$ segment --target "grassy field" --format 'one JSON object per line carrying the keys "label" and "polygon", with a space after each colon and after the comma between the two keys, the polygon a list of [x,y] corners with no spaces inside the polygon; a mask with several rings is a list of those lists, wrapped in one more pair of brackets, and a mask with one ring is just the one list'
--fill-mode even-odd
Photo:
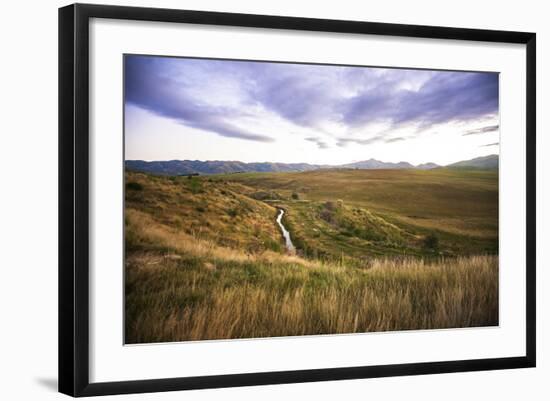
{"label": "grassy field", "polygon": [[[126,172],[125,251],[126,343],[300,335],[436,328],[485,326],[498,324],[498,174],[492,171],[439,169],[430,171],[408,170],[332,170],[301,173],[262,173],[191,177],[161,177],[132,172]],[[278,207],[285,210],[284,222],[297,248],[296,255],[288,254],[275,220]]]}
{"label": "grassy field", "polygon": [[[261,173],[235,174],[230,176],[231,182],[240,183],[265,191],[279,197],[280,201],[272,203],[284,207],[287,212],[287,222],[293,229],[294,235],[304,251],[310,250],[325,255],[337,256],[343,253],[351,257],[399,255],[429,256],[434,253],[423,248],[423,240],[431,234],[437,236],[440,244],[438,252],[448,256],[498,253],[498,172],[490,170],[463,170],[437,169],[433,170],[321,170],[303,173]],[[227,181],[227,176],[219,176],[219,180]]]}

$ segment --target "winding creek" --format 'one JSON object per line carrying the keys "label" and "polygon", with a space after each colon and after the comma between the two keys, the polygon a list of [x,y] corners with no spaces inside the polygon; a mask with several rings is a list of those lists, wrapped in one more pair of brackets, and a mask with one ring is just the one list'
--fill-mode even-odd
{"label": "winding creek", "polygon": [[276,220],[280,228],[284,238],[287,251],[290,253],[294,254],[295,252],[295,247],[292,242],[289,231],[286,229],[282,223],[282,218],[284,214],[284,210],[283,209],[279,209],[279,213]]}

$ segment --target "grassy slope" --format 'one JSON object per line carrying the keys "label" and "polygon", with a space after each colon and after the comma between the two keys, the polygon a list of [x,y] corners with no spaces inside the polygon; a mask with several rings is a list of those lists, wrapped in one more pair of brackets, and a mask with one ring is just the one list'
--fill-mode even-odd
{"label": "grassy slope", "polygon": [[[438,221],[439,232],[460,243],[477,235],[478,241],[463,253],[483,253],[483,242],[491,240],[496,223],[490,203],[496,178],[469,172],[437,172],[441,177],[419,174],[415,179],[418,186],[434,189],[400,211],[398,198],[390,193],[393,185],[395,194],[403,194],[413,178],[401,179],[392,172],[329,172],[323,181],[318,172],[285,174],[238,174],[206,178],[157,177],[136,173],[126,173],[126,339],[128,343],[376,331],[493,325],[498,323],[498,256],[437,257],[419,258],[405,255],[423,255],[420,243],[424,232],[433,230],[425,220]],[[254,199],[268,196],[287,209],[289,216],[285,221],[295,238],[307,242],[313,251],[303,257],[285,255],[282,238],[275,223],[276,209],[268,203]],[[453,197],[438,193],[437,180],[454,185],[451,193],[462,192],[460,200],[467,207],[478,204],[471,214],[474,218],[458,232],[443,224],[459,208]],[[450,212],[441,206],[434,212],[440,199],[449,199]],[[384,255],[401,254],[400,258],[376,256],[378,251]],[[298,192],[302,200],[291,200],[291,192]],[[460,217],[468,219],[465,212],[461,210]],[[342,229],[350,232],[343,236]]]}
{"label": "grassy slope", "polygon": [[401,220],[413,222],[417,225],[430,228],[443,226],[446,230],[474,235],[496,235],[498,231],[498,172],[493,170],[435,169],[437,170],[319,170],[302,173],[252,173],[231,175],[231,180],[242,182],[255,187],[274,189],[284,193],[297,192],[303,195],[306,199],[321,201],[332,199],[341,199],[352,205],[368,208],[375,211],[393,214]]}
{"label": "grassy slope", "polygon": [[221,247],[207,240],[200,239],[157,223],[146,214],[131,210],[127,215],[126,232],[140,235],[129,235],[126,265],[126,342],[131,343],[299,335],[495,325],[498,321],[498,265],[496,256],[482,256],[441,260],[430,263],[417,259],[391,260],[379,259],[362,268],[308,260],[271,251],[248,255],[230,248]]}
{"label": "grassy slope", "polygon": [[[278,251],[282,249],[279,232],[274,220],[276,209],[263,202],[259,202],[242,194],[244,190],[242,184],[234,183],[229,184],[210,182],[205,179],[181,177],[159,177],[137,173],[127,173],[126,204],[126,211],[138,210],[147,214],[157,223],[172,227],[198,238],[206,238],[219,245],[232,247],[251,252],[257,252],[267,249]],[[135,183],[141,190],[131,189]]]}
{"label": "grassy slope", "polygon": [[[253,173],[223,176],[224,180],[228,179],[268,191],[274,191],[284,198],[284,202],[278,202],[288,210],[288,224],[294,228],[294,235],[307,246],[334,255],[344,252],[358,257],[393,254],[422,255],[422,238],[433,232],[441,239],[441,248],[449,255],[498,253],[498,173],[494,171],[437,169],[428,171],[416,170],[335,170],[294,173],[259,174]],[[333,219],[319,218],[327,201],[332,201],[339,205]],[[291,193],[298,193],[300,201],[292,201]]]}

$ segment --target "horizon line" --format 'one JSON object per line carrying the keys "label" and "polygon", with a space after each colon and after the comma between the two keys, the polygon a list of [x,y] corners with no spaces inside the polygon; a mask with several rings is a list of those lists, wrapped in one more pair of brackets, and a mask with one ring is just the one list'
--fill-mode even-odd
{"label": "horizon line", "polygon": [[484,157],[496,156],[500,158],[500,153],[494,153],[482,156],[478,156],[470,159],[461,159],[445,164],[439,164],[431,161],[414,164],[404,160],[396,162],[388,162],[370,157],[372,158],[337,164],[324,163],[322,164],[318,163],[296,162],[285,162],[263,161],[246,162],[239,160],[231,160],[211,159],[207,160],[193,159],[169,159],[163,160],[129,159],[125,159],[124,162],[140,161],[149,163],[158,162],[186,161],[203,162],[235,162],[249,164],[263,163],[280,164],[305,164],[313,166],[323,166],[340,167],[349,164],[358,163],[372,160],[384,163],[391,163],[396,164],[403,163],[407,163],[415,167],[426,164],[434,164],[443,167],[451,165],[458,162],[476,159]]}

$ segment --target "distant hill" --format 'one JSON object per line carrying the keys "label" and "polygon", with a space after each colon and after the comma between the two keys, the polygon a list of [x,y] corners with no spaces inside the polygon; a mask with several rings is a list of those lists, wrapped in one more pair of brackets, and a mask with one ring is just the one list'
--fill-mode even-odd
{"label": "distant hill", "polygon": [[475,158],[470,160],[462,161],[448,165],[447,168],[467,168],[490,169],[498,169],[499,165],[499,155],[491,155]]}
{"label": "distant hill", "polygon": [[324,166],[303,163],[290,163],[292,164],[263,162],[255,163],[246,163],[238,161],[210,161],[188,160],[154,161],[128,160],[124,164],[129,170],[147,172],[156,174],[169,175],[208,174],[221,174],[251,172],[299,172],[319,169]]}
{"label": "distant hill", "polygon": [[406,169],[414,168],[416,167],[407,162],[391,163],[393,162],[383,162],[372,158],[366,161],[362,161],[346,164],[338,167],[348,168],[363,169]]}
{"label": "distant hill", "polygon": [[418,165],[414,168],[424,170],[428,170],[440,167],[442,167],[434,163],[428,162],[430,163],[426,163]]}
{"label": "distant hill", "polygon": [[[426,163],[415,166],[410,163],[402,161],[397,163],[385,162],[371,158],[372,159],[339,165],[320,165],[304,163],[282,163],[262,162],[248,163],[237,161],[210,161],[188,160],[154,161],[128,160],[124,163],[128,170],[145,172],[162,175],[181,175],[198,174],[202,175],[215,174],[227,174],[253,172],[301,172],[327,168],[370,169],[414,169],[427,170],[442,167],[434,163]],[[448,165],[449,168],[469,168],[492,169],[498,168],[498,155],[490,155]]]}

